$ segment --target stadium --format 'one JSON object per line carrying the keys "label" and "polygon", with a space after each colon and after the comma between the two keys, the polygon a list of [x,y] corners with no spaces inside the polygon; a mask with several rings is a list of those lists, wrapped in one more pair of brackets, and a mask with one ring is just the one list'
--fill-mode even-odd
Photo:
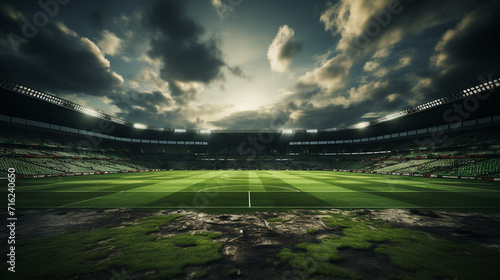
{"label": "stadium", "polygon": [[[267,219],[266,224],[287,222],[280,216],[290,216],[288,211],[297,209],[318,211],[322,209],[363,209],[362,213],[368,209],[411,209],[417,215],[438,215],[430,210],[497,212],[500,200],[497,182],[500,178],[499,137],[500,115],[496,115],[500,99],[495,92],[500,85],[497,79],[447,96],[361,125],[321,130],[289,131],[268,130],[256,131],[217,131],[183,130],[138,126],[128,122],[7,80],[1,80],[2,98],[2,177],[14,172],[19,179],[16,183],[15,208],[24,210],[35,209],[60,209],[50,215],[68,215],[63,209],[136,209],[189,211],[232,214],[250,212],[286,211]],[[459,122],[448,123],[442,116],[460,104],[474,108],[485,98],[489,102],[481,102],[481,110],[471,111],[469,118]],[[223,221],[236,219],[234,215],[218,215]],[[336,271],[340,276],[356,277],[345,271]],[[465,236],[475,232],[461,229]],[[310,231],[320,230],[311,226]]]}
{"label": "stadium", "polygon": [[[184,130],[141,126],[105,114],[7,80],[1,80],[2,94],[5,101],[2,105],[2,173],[6,180],[9,168],[15,168],[17,178],[67,177],[144,172],[160,172],[166,181],[197,177],[188,188],[171,188],[157,204],[121,204],[120,195],[114,196],[112,201],[102,198],[100,193],[89,194],[97,198],[87,203],[88,195],[78,191],[62,205],[52,204],[58,201],[50,198],[51,191],[41,187],[33,198],[23,200],[21,206],[26,208],[71,206],[76,207],[146,207],[177,207],[181,204],[187,207],[228,207],[247,208],[252,206],[250,195],[254,192],[253,207],[267,208],[280,207],[337,207],[362,208],[370,205],[366,203],[339,205],[336,198],[328,198],[327,189],[307,187],[288,183],[288,179],[301,178],[327,184],[332,173],[346,180],[348,190],[357,178],[377,181],[379,177],[365,174],[378,174],[433,178],[443,178],[479,181],[479,186],[486,185],[483,181],[500,181],[499,130],[500,115],[495,115],[500,100],[495,91],[500,85],[499,79],[495,79],[451,95],[368,122],[346,127],[325,129],[240,131],[236,130]],[[498,208],[497,199],[493,194],[489,203],[484,199],[476,202],[469,197],[470,206],[466,206],[461,199],[449,199],[449,194],[440,192],[447,197],[444,206],[442,198],[419,205],[418,195],[382,207],[397,207]],[[195,205],[194,194],[216,191],[218,197],[212,199],[205,205]],[[458,122],[460,115],[451,116],[458,107],[470,112],[467,119]],[[155,178],[158,174],[129,176],[133,178]],[[416,180],[416,185],[409,187],[407,191],[417,190],[423,180]],[[352,191],[370,192],[370,188],[365,188],[361,185]],[[322,193],[309,198],[304,197],[310,191]],[[56,189],[69,191],[72,182],[68,179],[68,190],[62,185]],[[51,184],[61,179],[49,179],[45,184]],[[176,172],[180,170],[218,172]],[[48,195],[47,199],[39,199],[40,195]],[[261,191],[266,198],[258,199]],[[121,191],[113,188],[110,193]]]}
{"label": "stadium", "polygon": [[[92,37],[81,37],[79,43],[61,52],[68,56],[71,48],[88,62],[96,52],[103,55],[99,70],[75,61],[76,76],[91,76],[88,80],[71,77],[74,68],[56,72],[57,62],[36,58],[44,55],[42,39],[80,37],[45,7],[65,9],[64,3],[47,1],[53,6],[39,6],[52,18],[42,26],[33,15],[33,26],[39,27],[41,33],[17,44],[20,54],[6,53],[0,40],[0,56],[9,67],[0,66],[0,178],[2,199],[0,245],[3,258],[0,274],[2,279],[431,279],[500,279],[500,92],[500,78],[496,77],[497,61],[489,58],[476,68],[467,65],[468,74],[441,72],[445,86],[439,88],[438,78],[425,78],[411,87],[392,75],[381,91],[378,87],[387,73],[380,72],[383,54],[369,48],[384,36],[366,32],[371,60],[360,65],[365,74],[341,90],[319,79],[326,74],[321,71],[329,62],[343,59],[343,53],[329,60],[316,56],[315,68],[299,77],[289,72],[287,79],[298,79],[292,88],[300,92],[283,91],[272,104],[286,103],[290,115],[268,114],[263,122],[259,117],[271,102],[245,116],[252,125],[238,118],[240,112],[210,121],[208,116],[226,108],[221,105],[207,114],[188,105],[198,101],[181,96],[205,94],[222,104],[211,91],[215,80],[231,87],[231,77],[195,78],[169,55],[154,53],[159,34],[173,48],[173,37],[185,43],[196,36],[194,46],[214,47],[196,31],[186,38],[167,28],[151,35],[150,49],[137,60],[159,69],[158,80],[137,74],[144,81],[120,76],[108,67],[115,53],[107,48],[109,41],[96,43],[88,54],[83,51]],[[294,29],[282,24],[267,53],[273,81],[286,78],[273,74],[287,72],[306,44],[294,38]],[[156,1],[149,15],[155,20],[155,9],[174,12],[169,16],[195,31],[202,27],[190,21],[189,15],[203,9],[168,1]],[[231,15],[252,4],[242,1],[206,1],[220,22],[231,21]],[[191,118],[185,117],[177,127],[172,126],[176,117],[160,118],[171,104],[191,112],[197,112],[207,120],[194,126]],[[325,15],[343,17],[337,10],[354,4],[343,2],[325,4],[320,21],[325,30],[331,27]],[[258,76],[250,78],[227,59],[219,64],[238,79],[247,79],[243,85],[266,81]],[[103,66],[110,77],[123,80],[120,86],[97,90]],[[0,6],[0,20],[21,23],[21,15],[7,6]],[[273,56],[273,50],[286,35],[289,57]],[[387,1],[381,1],[387,14],[391,13],[397,25],[399,12]],[[319,96],[334,103],[323,112],[314,101]],[[420,4],[404,3],[401,14],[409,16]],[[449,38],[469,22],[465,20],[442,36]],[[23,55],[33,60],[28,71],[20,69]],[[117,26],[132,19],[124,14],[114,19]],[[404,99],[391,88],[415,94]],[[435,55],[430,61],[438,66],[446,59]],[[365,88],[361,84],[369,86],[363,102],[356,99]],[[430,94],[416,94],[431,85],[436,87]],[[78,30],[78,25],[61,15],[67,25]],[[205,58],[196,56],[198,69],[204,67]],[[394,70],[407,67],[402,56]],[[320,73],[313,80],[318,89],[310,90],[310,77]],[[334,96],[336,91],[349,92],[347,97]],[[319,127],[305,126],[311,117]],[[442,38],[433,51],[449,42]],[[45,63],[48,74],[35,68]],[[191,57],[179,55],[187,66]],[[370,72],[377,81],[365,82]],[[357,66],[352,61],[350,77]],[[362,55],[352,53],[354,62]],[[384,108],[375,114],[371,108]],[[11,29],[19,34],[26,29]],[[153,62],[168,57],[160,64]]]}

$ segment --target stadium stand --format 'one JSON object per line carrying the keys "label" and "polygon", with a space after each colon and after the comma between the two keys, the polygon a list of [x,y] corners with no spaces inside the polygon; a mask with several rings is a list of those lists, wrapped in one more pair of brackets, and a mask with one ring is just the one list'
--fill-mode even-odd
{"label": "stadium stand", "polygon": [[[499,94],[491,94],[487,102],[481,103],[481,110],[469,112],[470,116],[460,122],[449,123],[444,120],[443,115],[468,97],[455,98],[430,106],[418,106],[398,113],[397,117],[391,116],[372,121],[369,126],[362,128],[353,127],[317,130],[298,130],[286,134],[279,130],[253,131],[217,131],[181,130],[157,128],[137,129],[131,123],[34,90],[12,82],[0,79],[1,96],[4,102],[0,103],[0,178],[11,167],[15,167],[19,176],[53,176],[169,169],[202,169],[206,170],[221,169],[332,170],[414,175],[500,178],[500,115],[496,115],[500,99]],[[499,87],[500,83],[496,80],[495,87]],[[45,96],[43,101],[37,96]]]}

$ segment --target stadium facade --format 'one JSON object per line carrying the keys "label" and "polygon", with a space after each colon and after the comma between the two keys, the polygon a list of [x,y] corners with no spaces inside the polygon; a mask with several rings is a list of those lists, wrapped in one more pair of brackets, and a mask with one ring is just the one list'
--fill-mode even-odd
{"label": "stadium facade", "polygon": [[270,123],[268,130],[196,130],[152,127],[127,121],[77,104],[5,79],[0,79],[0,88],[2,100],[0,104],[0,123],[1,127],[0,144],[1,170],[4,174],[9,167],[16,167],[21,176],[59,176],[168,169],[289,169],[334,170],[422,176],[437,176],[492,179],[500,178],[500,115],[498,110],[500,103],[500,81],[496,79],[479,84],[459,92],[368,122],[347,127],[298,130],[278,130],[279,120]]}

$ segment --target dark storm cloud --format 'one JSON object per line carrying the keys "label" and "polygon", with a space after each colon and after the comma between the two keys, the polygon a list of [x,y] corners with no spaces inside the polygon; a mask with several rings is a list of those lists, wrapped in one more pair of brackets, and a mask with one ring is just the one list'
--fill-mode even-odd
{"label": "dark storm cloud", "polygon": [[178,105],[181,106],[185,105],[189,103],[189,101],[194,100],[197,92],[195,88],[187,89],[181,89],[176,83],[171,81],[169,85],[170,93],[171,95],[175,100]]}
{"label": "dark storm cloud", "polygon": [[146,20],[149,22],[153,30],[159,32],[168,39],[176,41],[180,44],[185,43],[189,43],[194,41],[198,41],[200,36],[205,32],[204,28],[188,16],[185,7],[186,1],[178,1],[168,0],[166,1],[155,1],[153,6]]}
{"label": "dark storm cloud", "polygon": [[[370,86],[360,86],[343,91],[342,97],[337,97],[339,101],[332,104],[324,104],[316,102],[312,102],[306,98],[302,99],[293,97],[289,97],[288,102],[283,102],[279,110],[291,112],[298,112],[289,126],[295,128],[330,128],[335,127],[348,126],[359,122],[374,119],[372,118],[361,118],[365,115],[374,115],[379,117],[399,110],[408,107],[408,99],[403,95],[411,89],[411,83],[395,76],[390,78],[391,83],[375,83]],[[304,95],[314,96],[316,92],[312,92]],[[394,98],[389,98],[392,94]]]}
{"label": "dark storm cloud", "polygon": [[196,92],[192,90],[186,90],[177,85],[176,82],[181,82],[185,83],[198,82],[204,84],[209,84],[213,82],[224,78],[223,70],[226,66],[232,74],[241,77],[245,77],[243,71],[237,66],[231,67],[226,64],[219,46],[219,42],[215,38],[203,39],[202,37],[205,33],[205,29],[187,14],[185,7],[185,1],[156,1],[146,18],[146,26],[151,30],[152,36],[150,42],[151,48],[147,53],[150,58],[160,60],[162,65],[160,75],[162,79],[169,82],[172,94],[179,103],[184,104],[195,98]]}
{"label": "dark storm cloud", "polygon": [[459,91],[463,89],[496,77],[500,76],[500,67],[498,66],[500,61],[500,36],[497,35],[500,24],[500,4],[493,2],[477,8],[471,12],[453,29],[448,31],[447,37],[442,39],[436,48],[436,53],[433,58],[436,73],[430,72],[434,77],[431,88],[436,89],[433,93],[433,97],[438,97],[443,90]]}
{"label": "dark storm cloud", "polygon": [[332,31],[333,35],[341,37],[335,50],[344,52],[352,59],[358,59],[371,54],[383,48],[391,48],[405,36],[411,40],[411,36],[417,36],[427,29],[458,19],[469,9],[473,8],[478,3],[489,1],[447,0],[441,0],[437,6],[436,1],[386,0],[362,0],[357,2],[342,0],[334,5],[328,5],[326,11],[321,15],[321,20],[325,25],[325,29]]}
{"label": "dark storm cloud", "polygon": [[[305,87],[309,90],[314,87],[331,88],[333,84],[347,84],[351,81],[355,81],[360,76],[353,76],[350,72],[354,64],[361,61],[374,58],[385,59],[393,54],[394,49],[404,43],[422,43],[416,40],[425,40],[430,43],[429,37],[418,38],[425,32],[432,28],[448,23],[459,20],[469,8],[474,6],[473,2],[465,0],[442,0],[438,5],[433,1],[406,1],[384,0],[362,0],[358,2],[343,0],[334,5],[328,5],[321,17],[326,29],[332,31],[334,37],[340,37],[335,48],[335,56],[325,61],[318,67],[300,79],[296,85],[298,88]],[[338,85],[333,87],[338,90]]]}
{"label": "dark storm cloud", "polygon": [[[3,28],[0,32],[1,39],[0,58],[0,76],[16,81],[19,81],[42,90],[46,90],[55,93],[83,93],[93,95],[102,95],[102,92],[107,92],[115,90],[120,87],[123,82],[121,76],[111,71],[109,63],[100,52],[96,45],[87,38],[79,36],[60,22],[49,19],[45,25],[38,27],[26,22],[30,17],[10,6],[2,5],[0,9],[0,24]],[[29,38],[23,37],[23,30],[29,30],[34,35]]]}
{"label": "dark storm cloud", "polygon": [[291,59],[298,55],[302,49],[303,47],[303,42],[301,42],[297,41],[291,40],[285,43],[280,50],[278,57],[280,60],[284,60]]}
{"label": "dark storm cloud", "polygon": [[[291,102],[283,102],[285,111],[295,112],[292,127],[315,128],[336,127],[344,125],[351,125],[363,120],[361,116],[378,116],[408,108],[414,105],[453,93],[469,86],[479,83],[477,76],[482,75],[487,80],[489,74],[498,75],[498,64],[500,56],[497,51],[500,47],[498,36],[492,36],[500,23],[498,18],[499,6],[495,1],[441,1],[439,5],[432,1],[401,1],[402,11],[392,15],[386,26],[381,27],[377,34],[369,38],[366,45],[361,48],[354,43],[360,37],[366,35],[370,22],[377,22],[377,17],[384,13],[368,10],[362,11],[367,17],[366,22],[359,21],[360,15],[347,14],[343,16],[353,16],[352,21],[342,21],[343,26],[333,35],[341,37],[334,56],[325,60],[316,68],[301,77],[293,88],[297,92],[288,98]],[[407,44],[413,44],[422,39],[431,47],[409,56],[415,59],[410,68],[400,68],[394,63],[395,49],[404,50]],[[374,59],[380,63],[380,67],[364,75],[354,76],[358,64]],[[324,26],[330,24],[331,30],[338,28],[335,13],[331,13]],[[366,32],[354,36],[347,31],[356,25]],[[439,65],[430,66],[433,56],[442,58]],[[381,82],[379,86],[363,90],[364,86],[374,83],[374,81]],[[351,1],[341,1],[336,7],[353,5]],[[431,29],[438,26],[447,26],[439,31]],[[418,83],[429,81],[419,88]],[[419,38],[424,33],[433,33]],[[436,51],[431,51],[437,43]],[[388,72],[379,76],[374,74]],[[376,2],[390,2],[381,0]],[[373,4],[367,1],[367,5]]]}
{"label": "dark storm cloud", "polygon": [[215,40],[210,40],[207,42],[200,42],[192,41],[183,43],[182,41],[173,41],[167,38],[152,40],[151,45],[152,49],[148,53],[151,58],[159,58],[163,61],[163,66],[161,70],[161,77],[165,80],[175,80],[185,82],[201,82],[207,84],[222,77],[222,69],[225,64],[222,58],[222,54],[219,49]]}
{"label": "dark storm cloud", "polygon": [[155,113],[159,113],[159,108],[171,105],[173,101],[160,92],[159,91],[155,91],[151,93],[139,92],[134,91],[130,91],[123,95],[117,95],[115,100],[113,101],[113,105],[115,105],[123,110],[130,110],[134,107],[139,107],[154,114]]}
{"label": "dark storm cloud", "polygon": [[[435,53],[428,53],[423,50],[415,56],[424,61],[431,61],[430,66],[426,63],[412,65],[412,74],[407,82],[411,83],[423,79],[430,79],[430,83],[426,90],[419,93],[418,103],[428,101],[450,94],[479,83],[478,76],[499,75],[498,64],[500,60],[500,55],[497,51],[500,47],[500,41],[499,36],[491,36],[497,31],[500,21],[498,16],[499,8],[498,1],[485,0],[481,1],[447,0],[441,1],[438,6],[434,1],[401,1],[404,10],[399,14],[392,17],[388,26],[382,29],[380,35],[375,37],[367,48],[367,52],[371,54],[389,41],[390,36],[400,30],[403,35],[402,40],[407,40],[412,43],[421,38],[428,41],[429,46],[435,47]],[[432,33],[431,28],[444,25],[450,28],[440,36],[441,42],[436,42],[430,41],[431,36],[419,37],[425,32]],[[410,99],[416,94],[410,86],[400,93]],[[440,55],[444,58],[439,65],[435,65],[433,60]],[[397,71],[401,76],[406,75],[407,71]],[[446,35],[449,39],[443,39]]]}
{"label": "dark storm cloud", "polygon": [[140,92],[131,90],[124,94],[118,94],[114,96],[112,104],[118,107],[121,111],[116,114],[118,116],[132,122],[146,124],[151,126],[164,127],[192,128],[196,125],[188,121],[182,107],[170,108],[175,102],[169,97],[159,91],[149,92]]}

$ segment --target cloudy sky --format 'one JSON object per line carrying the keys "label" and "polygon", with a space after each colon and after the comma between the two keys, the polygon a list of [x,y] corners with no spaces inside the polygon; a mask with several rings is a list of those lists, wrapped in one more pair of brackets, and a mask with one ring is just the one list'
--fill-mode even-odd
{"label": "cloudy sky", "polygon": [[153,1],[95,0],[89,1],[59,0],[25,1],[1,1],[0,6],[0,76],[53,94],[88,107],[135,122],[159,127],[200,129],[325,128],[349,125],[375,118],[456,92],[462,89],[499,76],[500,38],[498,34],[500,7],[499,1],[444,0],[440,1],[404,0],[319,0],[299,1],[229,0]]}

